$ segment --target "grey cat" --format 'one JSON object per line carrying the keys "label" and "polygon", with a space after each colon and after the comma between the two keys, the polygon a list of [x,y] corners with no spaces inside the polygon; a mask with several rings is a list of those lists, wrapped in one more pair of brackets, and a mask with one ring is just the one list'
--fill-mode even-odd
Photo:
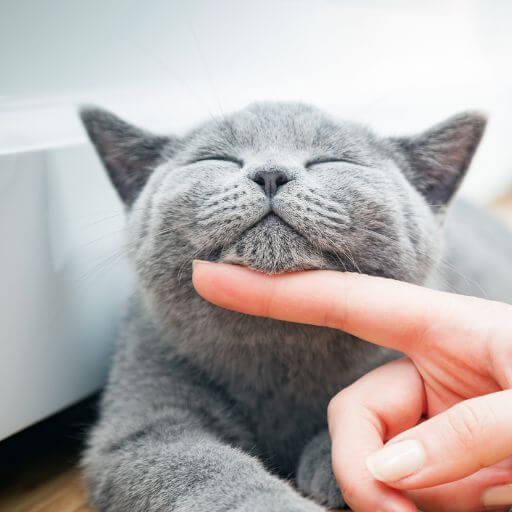
{"label": "grey cat", "polygon": [[192,258],[241,264],[269,274],[316,268],[360,272],[504,300],[512,299],[512,238],[504,227],[467,204],[455,202],[447,214],[447,208],[471,160],[484,131],[485,118],[477,113],[465,113],[454,117],[418,136],[382,139],[358,124],[336,120],[312,106],[290,103],[259,103],[226,117],[203,124],[181,138],[151,135],[98,108],[82,109],[83,123],[128,211],[128,251],[138,279],[101,407],[101,417],[90,436],[83,464],[92,504],[98,511],[303,512],[343,506],[344,501],[331,470],[329,438],[326,429],[326,408],[332,396],[370,369],[398,355],[334,330],[257,318],[220,309],[201,299],[191,285]]}

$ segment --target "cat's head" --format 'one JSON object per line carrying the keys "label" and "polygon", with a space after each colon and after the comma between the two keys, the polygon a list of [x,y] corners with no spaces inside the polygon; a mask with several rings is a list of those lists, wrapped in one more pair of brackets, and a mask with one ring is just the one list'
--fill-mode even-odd
{"label": "cat's head", "polygon": [[444,210],[461,181],[484,131],[485,118],[477,113],[465,113],[454,117],[419,135],[400,138],[380,138],[356,123],[335,120],[315,107],[292,103],[257,103],[233,114],[205,123],[182,137],[156,136],[132,126],[109,113],[95,108],[84,108],[81,113],[83,122],[128,212],[131,253],[142,283],[148,290],[162,290],[189,270],[193,258],[232,262],[270,273],[316,268],[357,271],[415,282],[423,282],[436,262],[440,240],[439,231]]}

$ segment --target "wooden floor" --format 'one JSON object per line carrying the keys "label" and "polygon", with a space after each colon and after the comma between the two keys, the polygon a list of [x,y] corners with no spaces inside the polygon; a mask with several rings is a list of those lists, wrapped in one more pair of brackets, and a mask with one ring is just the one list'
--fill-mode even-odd
{"label": "wooden floor", "polygon": [[[82,448],[83,432],[94,419],[95,399],[93,398],[63,413],[0,443],[0,512],[93,512],[88,506],[77,466],[78,456]],[[512,195],[497,201],[495,209],[512,227]]]}
{"label": "wooden floor", "polygon": [[0,443],[0,512],[93,512],[88,506],[77,466],[79,454],[83,447],[84,432],[94,419],[96,407],[96,399],[90,399],[62,413]]}
{"label": "wooden floor", "polygon": [[80,479],[79,471],[75,468],[64,468],[59,474],[42,476],[40,481],[8,490],[0,495],[0,511],[5,512],[92,512],[92,509],[88,507]]}

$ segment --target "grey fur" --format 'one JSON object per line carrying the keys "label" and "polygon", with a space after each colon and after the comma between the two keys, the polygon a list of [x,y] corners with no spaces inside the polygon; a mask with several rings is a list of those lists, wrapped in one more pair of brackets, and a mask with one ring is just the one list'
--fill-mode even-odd
{"label": "grey fur", "polygon": [[[312,511],[344,504],[330,468],[330,449],[326,426],[326,406],[333,395],[372,368],[398,355],[334,330],[250,317],[215,307],[198,297],[191,286],[191,260],[197,258],[236,263],[269,273],[315,268],[355,271],[465,292],[451,264],[460,266],[468,284],[475,278],[497,298],[512,298],[511,272],[471,260],[472,248],[482,244],[465,238],[455,245],[465,260],[452,262],[453,246],[443,255],[445,207],[463,177],[483,131],[484,119],[479,114],[464,114],[413,138],[381,138],[355,123],[336,121],[316,108],[300,104],[258,103],[220,120],[208,122],[181,138],[169,138],[164,146],[143,142],[155,138],[99,110],[85,110],[81,118],[128,207],[128,247],[138,283],[126,320],[102,406],[101,419],[91,434],[83,465],[92,502],[99,511],[252,511]],[[512,255],[512,238],[493,221],[472,213],[486,235],[484,255]],[[447,232],[455,231],[470,207],[454,208]],[[270,187],[261,180],[261,174],[280,176]],[[146,170],[163,161],[150,175]],[[144,178],[137,176],[139,164]]]}

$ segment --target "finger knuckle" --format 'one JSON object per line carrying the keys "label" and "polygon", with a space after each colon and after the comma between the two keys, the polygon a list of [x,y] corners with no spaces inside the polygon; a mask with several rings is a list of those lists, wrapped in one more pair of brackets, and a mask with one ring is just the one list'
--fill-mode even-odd
{"label": "finger knuckle", "polygon": [[348,272],[340,276],[338,272],[335,277],[342,280],[340,284],[343,286],[343,293],[337,294],[335,299],[330,302],[329,306],[325,308],[323,321],[323,325],[335,328],[339,330],[344,331],[348,329],[348,325],[351,317],[349,304],[357,302],[353,300],[354,292],[353,294],[354,287],[358,285],[357,278],[354,282],[354,276]]}
{"label": "finger knuckle", "polygon": [[350,409],[355,409],[359,402],[357,398],[357,393],[355,393],[353,388],[349,386],[349,387],[343,389],[336,394],[330,401],[328,405],[327,410],[328,418],[330,418],[334,415],[339,415],[345,412]]}
{"label": "finger knuckle", "polygon": [[338,395],[337,395],[331,399],[328,404],[327,409],[327,415],[328,419],[330,419],[336,414],[337,408]]}
{"label": "finger knuckle", "polygon": [[340,414],[341,410],[342,412],[347,401],[347,393],[343,390],[335,395],[330,401],[327,408],[327,416],[330,420],[336,415]]}
{"label": "finger knuckle", "polygon": [[276,299],[277,294],[277,290],[276,286],[277,282],[275,279],[270,279],[269,282],[270,284],[268,288],[267,293],[264,297],[261,307],[262,316],[268,317],[272,317],[274,312],[274,306]]}
{"label": "finger knuckle", "polygon": [[456,443],[464,450],[469,450],[473,448],[475,444],[485,431],[486,429],[484,418],[475,409],[471,404],[462,402],[456,405],[447,411],[447,420],[450,428],[455,437]]}

